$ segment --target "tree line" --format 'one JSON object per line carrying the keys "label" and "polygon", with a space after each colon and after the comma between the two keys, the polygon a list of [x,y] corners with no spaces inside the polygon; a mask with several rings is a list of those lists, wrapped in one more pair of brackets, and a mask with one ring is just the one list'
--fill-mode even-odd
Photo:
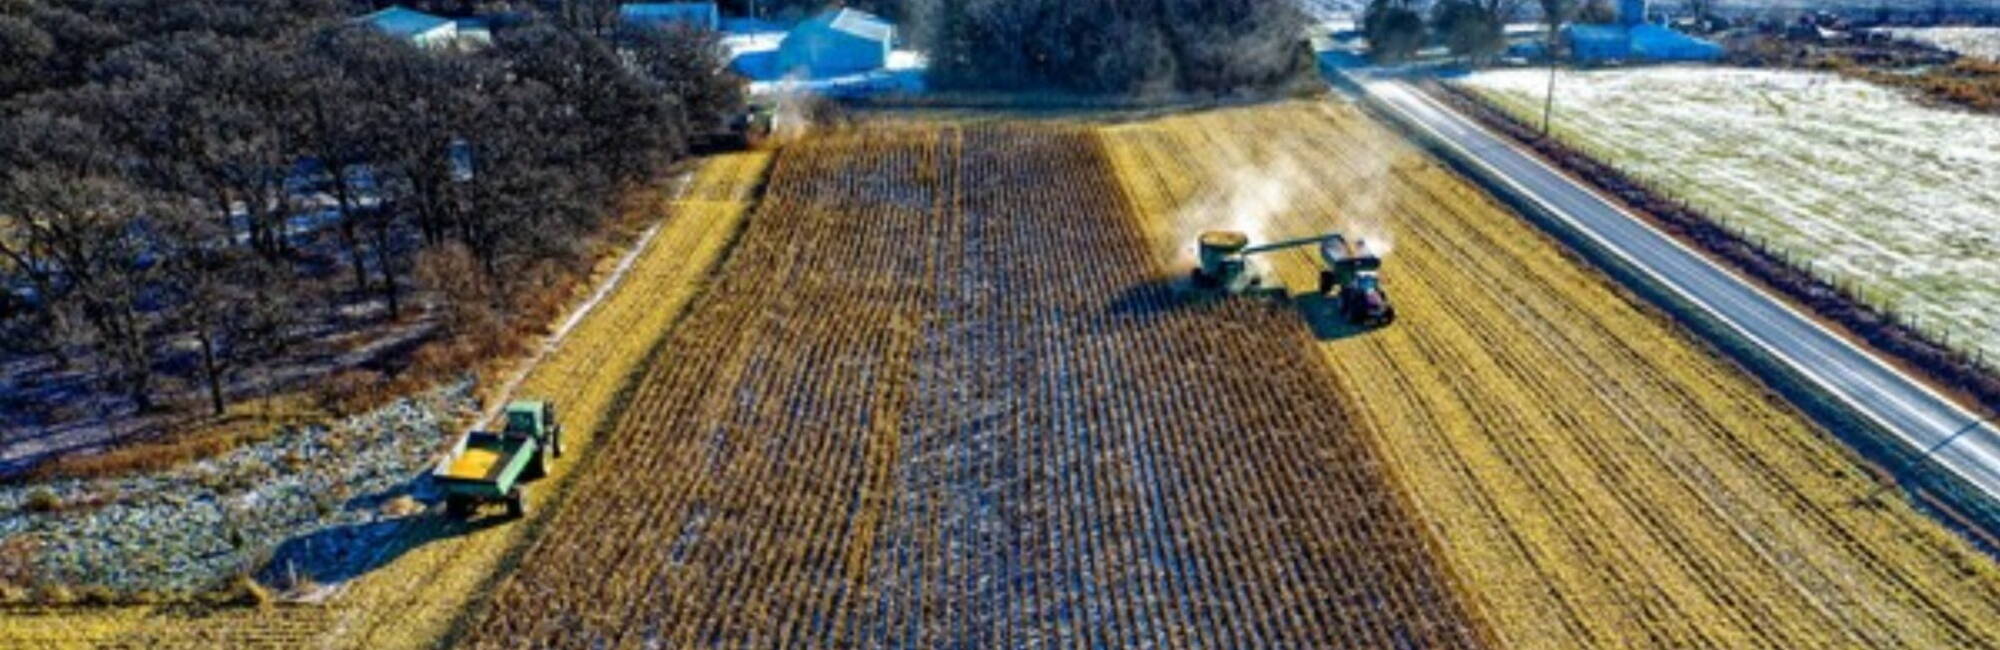
{"label": "tree line", "polygon": [[1361,26],[1369,44],[1371,56],[1383,62],[1407,61],[1426,45],[1443,45],[1452,55],[1476,61],[1490,59],[1506,49],[1505,26],[1526,9],[1533,8],[1547,29],[1548,42],[1553,48],[1559,28],[1567,22],[1608,23],[1617,21],[1617,11],[1609,0],[1537,0],[1532,5],[1524,0],[1370,0],[1364,12]]}
{"label": "tree line", "polygon": [[1302,37],[1307,17],[1289,0],[933,0],[911,2],[902,10],[930,58],[930,82],[939,88],[1013,91],[1046,90],[1096,94],[1199,93],[1261,90],[1282,86],[1312,73],[1311,54]]}
{"label": "tree line", "polygon": [[[785,22],[840,6],[866,10],[896,23],[905,42],[928,54],[930,85],[945,90],[1012,91],[1050,90],[1086,94],[1204,93],[1272,89],[1310,76],[1312,56],[1302,37],[1307,18],[1291,0],[719,0],[722,13]],[[561,10],[583,21],[613,22],[619,2],[612,0],[560,0]]]}
{"label": "tree line", "polygon": [[[1311,77],[1314,63],[1302,33],[1308,20],[1293,0],[718,0],[723,14],[789,22],[835,7],[859,8],[895,22],[905,43],[929,55],[929,83],[938,89],[1012,92],[1045,90],[1100,95],[1265,91]],[[549,0],[549,10],[583,24],[614,24],[619,0]],[[435,0],[446,8],[458,2]]]}
{"label": "tree line", "polygon": [[371,8],[322,0],[103,0],[75,3],[0,1],[0,48],[22,48],[7,31],[50,34],[25,41],[35,57],[0,62],[0,227],[0,348],[12,355],[47,354],[61,366],[87,360],[103,384],[143,411],[155,408],[158,380],[174,349],[194,349],[190,379],[206,389],[210,410],[223,410],[231,378],[278,354],[302,332],[361,308],[391,320],[410,311],[412,293],[457,294],[447,325],[466,326],[466,319],[502,320],[550,277],[581,274],[617,197],[687,154],[691,137],[721,128],[743,103],[740,80],[727,73],[714,35],[688,31],[618,31],[539,14],[496,34],[494,46],[480,51],[426,50],[343,20]]}

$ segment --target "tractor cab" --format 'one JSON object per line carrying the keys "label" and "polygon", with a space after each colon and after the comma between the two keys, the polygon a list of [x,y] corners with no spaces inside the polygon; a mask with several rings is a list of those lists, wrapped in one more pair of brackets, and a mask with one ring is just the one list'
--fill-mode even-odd
{"label": "tractor cab", "polygon": [[505,410],[503,433],[511,436],[529,437],[546,446],[552,455],[560,457],[562,453],[560,430],[553,402],[540,401],[517,401],[508,404]]}

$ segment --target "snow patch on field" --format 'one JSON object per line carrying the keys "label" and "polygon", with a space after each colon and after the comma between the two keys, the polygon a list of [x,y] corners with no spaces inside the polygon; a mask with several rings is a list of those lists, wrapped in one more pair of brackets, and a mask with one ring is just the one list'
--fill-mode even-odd
{"label": "snow patch on field", "polygon": [[[1822,73],[1693,67],[1658,68],[1564,73],[1557,83],[1555,130],[1567,141],[1724,219],[1727,226],[1809,263],[1814,270],[1862,287],[1869,301],[1917,318],[1927,332],[1948,333],[1953,345],[2000,351],[2000,118],[1926,107],[1898,91]],[[1538,116],[1548,79],[1543,70],[1508,70],[1477,73],[1463,82],[1518,114]]]}
{"label": "snow patch on field", "polygon": [[1926,44],[1964,56],[1977,57],[2000,62],[2000,27],[1977,27],[1955,26],[1954,27],[1894,28],[1885,30],[1894,38],[1910,40]]}

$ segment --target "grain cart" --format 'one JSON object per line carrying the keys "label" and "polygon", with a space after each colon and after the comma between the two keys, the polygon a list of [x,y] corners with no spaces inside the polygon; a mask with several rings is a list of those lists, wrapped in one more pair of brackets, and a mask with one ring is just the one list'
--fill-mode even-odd
{"label": "grain cart", "polygon": [[[1395,319],[1395,313],[1380,285],[1381,258],[1369,251],[1364,241],[1347,239],[1343,234],[1335,233],[1253,245],[1243,233],[1232,231],[1211,231],[1202,234],[1198,240],[1199,266],[1192,271],[1191,279],[1195,287],[1232,293],[1268,292],[1266,281],[1247,261],[1247,256],[1312,245],[1319,247],[1324,268],[1320,272],[1318,293],[1338,300],[1342,316],[1351,323],[1371,327],[1387,325]],[[1276,290],[1281,297],[1285,295],[1281,287]]]}
{"label": "grain cart", "polygon": [[468,516],[477,505],[505,501],[509,516],[519,517],[525,514],[526,483],[548,476],[550,458],[562,456],[561,430],[553,403],[541,401],[519,401],[508,404],[504,412],[504,427],[498,432],[474,431],[467,433],[432,473],[444,492],[448,514],[457,517]]}

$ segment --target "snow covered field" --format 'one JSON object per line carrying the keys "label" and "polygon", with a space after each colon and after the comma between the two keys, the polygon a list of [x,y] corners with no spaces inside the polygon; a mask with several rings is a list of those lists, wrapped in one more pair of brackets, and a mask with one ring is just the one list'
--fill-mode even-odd
{"label": "snow covered field", "polygon": [[[2000,357],[2000,118],[1925,107],[1894,90],[1819,73],[1698,67],[1566,72],[1557,80],[1555,129],[1560,137],[1703,208],[1735,230],[1812,261],[1815,270],[1861,286],[1872,303],[1892,306],[1933,333],[1948,333],[1953,345]],[[1517,115],[1539,117],[1548,76],[1546,70],[1506,70],[1477,73],[1462,82]]]}
{"label": "snow covered field", "polygon": [[2000,27],[1977,27],[1955,26],[1956,27],[1896,28],[1886,30],[1896,38],[1913,40],[1964,56],[1977,57],[2000,62]]}

